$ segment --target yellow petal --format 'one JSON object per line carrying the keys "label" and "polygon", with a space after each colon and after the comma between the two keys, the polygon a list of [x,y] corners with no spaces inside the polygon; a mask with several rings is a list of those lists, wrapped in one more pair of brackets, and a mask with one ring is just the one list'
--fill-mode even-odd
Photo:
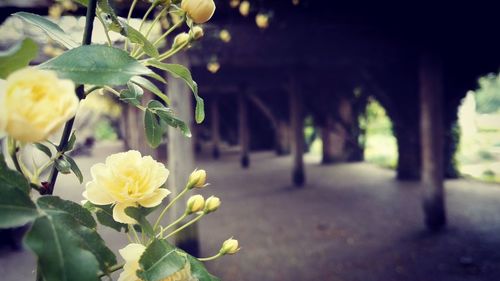
{"label": "yellow petal", "polygon": [[114,206],[113,211],[113,219],[118,222],[126,224],[137,224],[136,220],[130,217],[125,213],[125,209],[128,207],[133,207],[137,206],[132,203],[118,203]]}
{"label": "yellow petal", "polygon": [[105,190],[99,186],[93,181],[89,182],[88,182],[86,186],[86,190],[83,194],[83,196],[91,202],[96,205],[108,205],[114,203],[115,201]]}
{"label": "yellow petal", "polygon": [[144,245],[136,243],[133,243],[129,244],[125,247],[119,250],[120,254],[127,263],[139,260],[141,255],[142,255],[146,248]]}
{"label": "yellow petal", "polygon": [[160,204],[164,198],[170,194],[171,193],[168,189],[160,188],[154,192],[151,196],[144,199],[139,200],[138,203],[142,206],[148,208],[154,207]]}

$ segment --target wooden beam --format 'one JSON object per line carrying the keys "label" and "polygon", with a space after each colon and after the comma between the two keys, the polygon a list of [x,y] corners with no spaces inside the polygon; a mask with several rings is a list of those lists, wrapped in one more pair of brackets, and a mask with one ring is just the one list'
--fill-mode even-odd
{"label": "wooden beam", "polygon": [[303,156],[304,152],[303,113],[302,105],[301,92],[297,83],[296,77],[292,77],[289,87],[290,97],[290,113],[292,136],[292,156],[293,160],[292,177],[292,181],[295,186],[302,186],[305,182],[305,177]]}
{"label": "wooden beam", "polygon": [[421,56],[419,73],[420,83],[421,128],[422,161],[423,206],[426,224],[429,229],[435,231],[441,229],[446,223],[446,214],[445,209],[443,177],[443,114],[442,110],[443,88],[443,82],[442,63],[439,57],[433,54],[426,53]]}
{"label": "wooden beam", "polygon": [[239,134],[239,138],[241,149],[241,166],[244,168],[248,168],[250,164],[249,152],[250,148],[249,139],[250,135],[249,131],[248,116],[248,111],[247,100],[244,94],[240,93],[238,96],[238,104]]}
{"label": "wooden beam", "polygon": [[[176,128],[168,127],[168,167],[170,172],[168,185],[172,192],[169,198],[174,198],[176,194],[180,193],[183,189],[190,174],[195,169],[194,160],[194,146],[192,140],[184,136]],[[192,97],[190,90],[182,80],[173,77],[169,75],[167,78],[168,82],[167,91],[171,100],[171,109],[177,113],[178,117],[191,127],[193,123],[193,104]],[[174,237],[175,244],[195,256],[199,256],[198,226],[195,224],[187,228]],[[185,207],[184,203],[175,204],[172,212],[170,212],[170,221],[173,221],[183,214]],[[189,61],[186,53],[180,53],[173,58],[172,62],[180,64],[185,66],[189,66]]]}

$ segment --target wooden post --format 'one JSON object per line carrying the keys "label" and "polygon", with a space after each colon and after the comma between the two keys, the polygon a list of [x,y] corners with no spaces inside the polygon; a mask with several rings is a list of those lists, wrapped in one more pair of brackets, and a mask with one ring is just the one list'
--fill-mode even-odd
{"label": "wooden post", "polygon": [[[192,140],[184,136],[176,128],[168,127],[168,167],[170,171],[168,186],[172,193],[169,197],[174,198],[176,194],[182,191],[187,181],[190,174],[194,169],[194,146]],[[168,91],[171,102],[171,107],[178,117],[191,127],[193,123],[193,110],[192,95],[189,88],[181,79],[175,78],[169,75],[167,78],[168,84]],[[186,251],[193,255],[198,256],[199,252],[198,226],[195,224],[187,228],[174,237],[175,244]],[[174,209],[170,214],[170,222],[181,216],[185,209],[185,204],[179,203],[174,205]],[[172,62],[184,65],[189,67],[189,60],[186,53],[180,53],[173,58]],[[185,196],[188,198],[189,194]]]}
{"label": "wooden post", "polygon": [[334,132],[335,128],[335,122],[332,116],[327,116],[324,124],[321,128],[322,148],[322,163],[324,165],[333,163],[337,160],[338,161],[340,157],[338,153],[339,149],[335,149],[335,136]]}
{"label": "wooden post", "polygon": [[241,148],[241,166],[244,168],[248,168],[250,164],[249,153],[249,140],[250,134],[249,136],[248,114],[247,101],[244,95],[240,93],[238,96],[238,105],[239,127],[239,140]]}
{"label": "wooden post", "polygon": [[443,174],[443,114],[442,110],[443,88],[443,80],[442,65],[439,57],[426,53],[421,57],[419,73],[420,85],[421,121],[422,169],[423,201],[423,206],[425,217],[425,223],[429,229],[435,231],[441,229],[446,223],[446,217],[444,197]]}
{"label": "wooden post", "polygon": [[292,78],[289,89],[290,95],[290,110],[292,141],[292,156],[293,160],[292,181],[295,186],[302,186],[305,181],[304,164],[303,160],[304,148],[303,115],[302,110],[302,102],[300,92],[297,85],[296,80]]}
{"label": "wooden post", "polygon": [[220,122],[218,106],[218,102],[214,97],[214,100],[210,103],[211,127],[211,134],[212,138],[213,148],[212,154],[214,159],[218,159],[220,156]]}
{"label": "wooden post", "polygon": [[276,132],[275,139],[276,137],[275,143],[276,141],[276,154],[279,155],[286,155],[290,154],[290,126],[287,121],[282,120],[278,120],[276,128],[275,127]]}

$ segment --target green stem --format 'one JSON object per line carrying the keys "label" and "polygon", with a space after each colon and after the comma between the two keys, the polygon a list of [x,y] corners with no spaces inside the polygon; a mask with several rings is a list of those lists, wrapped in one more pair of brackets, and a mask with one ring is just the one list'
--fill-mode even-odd
{"label": "green stem", "polygon": [[[154,46],[158,45],[160,41],[161,42],[164,39],[172,32],[180,26],[185,21],[184,17],[183,19],[174,25],[166,31],[156,40],[153,43]],[[132,55],[134,56],[132,57],[138,58],[142,57],[145,54],[142,50],[140,53]]]}
{"label": "green stem", "polygon": [[219,252],[219,253],[211,257],[203,258],[197,258],[198,260],[203,262],[208,261],[214,260],[224,255],[222,254]]}
{"label": "green stem", "polygon": [[153,229],[155,233],[162,219],[171,206],[180,198],[189,190],[186,186],[182,192],[181,192],[171,201],[169,203],[162,211],[156,221],[153,228]]}
{"label": "green stem", "polygon": [[19,160],[17,156],[18,149],[17,145],[17,141],[11,138],[10,137],[8,141],[10,142],[8,146],[9,150],[10,151],[8,151],[11,158],[17,171],[18,171],[21,173],[23,173],[22,169],[20,165]]}
{"label": "green stem", "polygon": [[166,236],[165,239],[166,239],[181,231],[191,225],[200,220],[206,213],[202,212],[204,213],[202,213],[190,221],[174,231]]}
{"label": "green stem", "polygon": [[156,7],[155,5],[151,5],[146,12],[143,17],[140,25],[138,31],[141,31],[144,24],[146,20],[149,15],[154,9]]}
{"label": "green stem", "polygon": [[[134,9],[135,9],[136,3],[137,5],[138,0],[135,0],[133,1],[128,13],[127,20],[127,24],[130,24],[130,20]],[[128,37],[126,37],[125,43],[124,45],[124,49],[127,50],[129,39],[128,41]]]}
{"label": "green stem", "polygon": [[[93,27],[94,18],[96,13],[97,0],[89,0],[86,15],[86,20],[82,42],[82,45],[90,45],[91,43]],[[66,123],[60,141],[59,145],[57,147],[57,151],[60,152],[65,148],[69,140],[75,119],[74,117],[67,122]],[[47,194],[51,195],[53,192],[55,184],[57,180],[58,171],[54,164],[49,179],[49,183],[48,187]],[[84,85],[79,85],[76,90],[76,93],[80,100],[84,98]]]}
{"label": "green stem", "polygon": [[141,241],[134,227],[132,227],[134,226],[130,224],[128,225],[129,231],[130,232],[132,232],[133,233],[136,240],[136,243],[141,243]]}
{"label": "green stem", "polygon": [[110,274],[123,268],[124,264],[118,264],[116,265],[115,265],[109,268],[107,273],[101,273],[99,276],[99,278],[101,278]]}
{"label": "green stem", "polygon": [[181,221],[188,215],[186,211],[183,215],[173,222],[166,227],[161,229],[161,230],[157,236],[156,237],[161,239],[165,231],[179,223]]}
{"label": "green stem", "polygon": [[99,13],[96,14],[98,15],[96,15],[98,19],[101,23],[104,29],[107,40],[109,46],[112,46],[112,42],[109,35],[109,30],[107,26]]}

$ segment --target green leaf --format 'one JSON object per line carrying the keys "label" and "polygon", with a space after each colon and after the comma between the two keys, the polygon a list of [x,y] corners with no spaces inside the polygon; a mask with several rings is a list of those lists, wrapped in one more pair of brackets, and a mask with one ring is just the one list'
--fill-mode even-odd
{"label": "green leaf", "polygon": [[220,281],[220,279],[209,273],[203,264],[203,263],[194,257],[188,254],[186,254],[191,267],[191,271],[192,277],[196,277],[196,280],[211,281]]}
{"label": "green leaf", "polygon": [[62,173],[63,174],[69,174],[71,170],[71,165],[67,160],[63,158],[60,158],[55,160],[55,165],[58,171]]}
{"label": "green leaf", "polygon": [[131,104],[135,106],[137,106],[141,105],[141,103],[142,97],[144,92],[143,92],[142,88],[133,83],[128,82],[130,83],[127,83],[128,88],[120,92],[120,100]]}
{"label": "green leaf", "polygon": [[146,249],[139,261],[140,267],[141,268],[138,272],[138,277],[146,281],[160,281],[181,270],[182,270],[188,261],[186,255],[177,250],[177,249],[164,240],[154,240]]}
{"label": "green leaf", "polygon": [[120,49],[102,45],[86,45],[68,51],[63,54],[44,63],[38,66],[42,69],[46,69],[56,71],[61,78],[65,78],[73,80],[77,84],[90,84],[98,86],[113,85],[125,85],[133,76],[150,74],[152,71],[133,58],[126,52]]}
{"label": "green leaf", "polygon": [[175,117],[175,116],[171,109],[170,109],[166,107],[158,101],[157,101],[152,100],[148,105],[148,109],[149,109],[154,112],[157,116],[167,124],[172,127],[177,128],[179,128],[182,134],[187,137],[191,137],[192,135],[190,130],[188,126],[181,120]]}
{"label": "green leaf", "polygon": [[30,61],[36,58],[38,53],[38,46],[31,38],[27,38],[22,41],[18,43],[11,48],[5,51],[0,52],[0,78],[5,79],[13,72],[24,67],[28,66]]}
{"label": "green leaf", "polygon": [[153,228],[149,222],[146,218],[146,217],[149,212],[144,208],[129,207],[125,209],[125,213],[129,216],[135,219],[139,224],[140,225],[143,232],[149,235],[149,237],[154,237],[155,235],[153,229]]}
{"label": "green leaf", "polygon": [[152,71],[150,74],[148,74],[146,75],[164,84],[167,84],[166,80],[163,77],[156,73]]}
{"label": "green leaf", "polygon": [[[95,223],[89,211],[77,204],[54,196],[43,196],[38,201],[38,206],[45,216],[36,220],[26,239],[27,245],[37,254],[42,265],[42,271],[45,281],[54,280],[98,280],[97,275],[99,270],[107,274],[108,268],[116,264],[116,258],[112,251],[106,247],[104,241],[94,229]],[[74,267],[88,267],[88,269],[78,269]],[[79,270],[80,274],[76,274]]]}
{"label": "green leaf", "polygon": [[38,217],[38,213],[35,204],[31,200],[28,194],[4,181],[3,178],[0,182],[0,228],[7,228],[23,226],[27,223],[32,221]]}
{"label": "green leaf", "polygon": [[71,170],[79,180],[79,184],[83,182],[83,175],[77,164],[74,160],[74,159],[66,155],[63,155],[63,158],[70,164],[70,168]]}
{"label": "green leaf", "polygon": [[124,36],[128,37],[131,42],[139,44],[144,52],[151,57],[155,57],[155,58],[159,56],[159,53],[156,47],[140,32],[129,25],[122,21],[122,24],[125,26],[126,30],[126,35]]}
{"label": "green leaf", "polygon": [[40,143],[36,143],[34,144],[37,149],[41,151],[45,154],[50,158],[52,157],[52,153],[50,149],[46,146]]}
{"label": "green leaf", "polygon": [[42,29],[49,37],[68,49],[72,49],[77,47],[80,45],[76,42],[67,34],[56,24],[49,20],[39,15],[25,12],[19,12],[12,15],[19,17],[29,23]]}
{"label": "green leaf", "polygon": [[100,224],[114,229],[120,233],[123,228],[126,232],[128,228],[128,226],[127,225],[122,223],[116,222],[113,218],[113,209],[112,205],[108,205],[102,206],[95,205],[90,202],[86,202],[84,205],[85,208],[94,213],[95,213],[97,219]]}
{"label": "green leaf", "polygon": [[6,187],[11,187],[16,188],[25,193],[29,193],[30,189],[29,183],[25,177],[20,173],[18,171],[12,170],[8,167],[4,159],[4,155],[0,153],[0,189]]}
{"label": "green leaf", "polygon": [[38,257],[39,266],[44,281],[96,281],[100,280],[97,276],[99,269],[99,265],[95,256],[88,250],[81,247],[80,240],[74,232],[87,230],[84,227],[79,225],[68,216],[62,216],[62,218],[56,220],[48,216],[44,216],[37,219],[28,233],[25,239],[27,245]]}
{"label": "green leaf", "polygon": [[76,138],[75,131],[73,131],[67,144],[63,150],[65,152],[67,152],[73,150],[74,146],[76,142]]}
{"label": "green leaf", "polygon": [[164,132],[163,128],[160,126],[158,118],[151,110],[147,109],[145,112],[144,120],[145,130],[146,137],[149,144],[152,148],[154,148],[158,147],[162,140],[162,135],[163,137]]}
{"label": "green leaf", "polygon": [[198,94],[198,87],[195,81],[194,81],[190,72],[187,68],[182,65],[176,64],[171,64],[163,63],[155,60],[151,60],[147,62],[152,66],[164,70],[168,72],[173,76],[177,78],[181,78],[189,86],[193,93],[196,101],[195,117],[196,123],[202,123],[205,117],[204,108],[204,102],[202,98]]}
{"label": "green leaf", "polygon": [[170,104],[170,99],[150,81],[140,76],[136,76],[132,77],[131,82],[144,88],[148,90],[160,98],[168,105]]}

